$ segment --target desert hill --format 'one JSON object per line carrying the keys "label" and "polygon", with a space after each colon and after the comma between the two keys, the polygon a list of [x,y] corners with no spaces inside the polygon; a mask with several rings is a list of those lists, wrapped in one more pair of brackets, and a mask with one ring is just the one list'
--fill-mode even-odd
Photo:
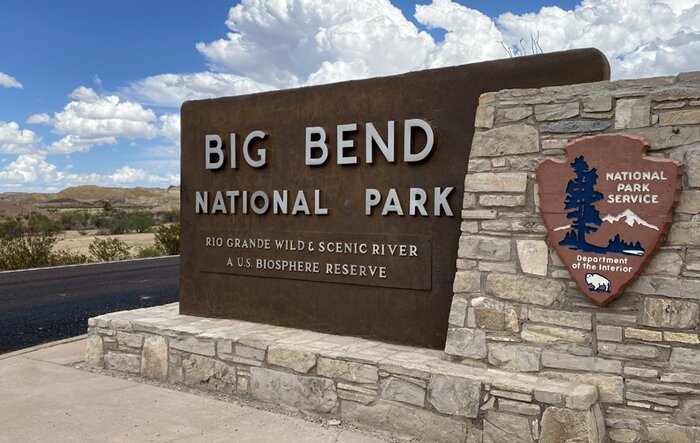
{"label": "desert hill", "polygon": [[63,209],[100,208],[108,201],[113,208],[126,208],[159,211],[178,210],[180,201],[180,186],[172,186],[168,188],[114,188],[86,185],[70,187],[56,193],[22,193],[18,192],[0,193],[0,216],[14,216],[38,211],[40,212]]}

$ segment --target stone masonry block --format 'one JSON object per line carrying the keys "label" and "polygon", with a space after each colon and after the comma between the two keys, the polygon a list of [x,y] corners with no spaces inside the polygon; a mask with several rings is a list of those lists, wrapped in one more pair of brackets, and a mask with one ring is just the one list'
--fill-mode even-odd
{"label": "stone masonry block", "polygon": [[658,252],[651,260],[645,269],[645,274],[657,274],[671,276],[676,276],[680,275],[683,264],[683,260],[679,253],[675,252]]}
{"label": "stone masonry block", "polygon": [[651,102],[649,97],[638,98],[622,99],[617,100],[615,112],[615,129],[625,129],[647,127],[650,125],[650,112]]}
{"label": "stone masonry block", "polygon": [[452,300],[449,317],[449,323],[451,326],[462,327],[465,325],[465,321],[467,313],[468,303],[465,299],[458,296],[454,296]]}
{"label": "stone masonry block", "polygon": [[533,110],[531,106],[517,106],[519,107],[507,108],[499,108],[496,114],[497,121],[500,123],[509,123],[519,121],[525,119],[533,114]]}
{"label": "stone masonry block", "polygon": [[622,376],[612,374],[590,373],[577,373],[558,371],[544,371],[537,374],[553,379],[564,380],[586,384],[595,386],[598,390],[600,401],[604,403],[617,404],[623,403],[624,399],[624,393],[625,385]]}
{"label": "stone masonry block", "polygon": [[510,260],[511,254],[511,244],[510,240],[497,237],[477,236],[463,236],[459,238],[458,258],[480,259],[502,261]]}
{"label": "stone masonry block", "polygon": [[422,408],[425,404],[426,392],[425,388],[402,378],[396,377],[387,377],[380,382],[380,397],[387,400],[396,401],[414,405]]}
{"label": "stone masonry block", "polygon": [[87,338],[85,357],[86,364],[91,367],[100,368],[104,367],[104,346],[103,339],[100,335],[96,334],[89,334]]}
{"label": "stone masonry block", "polygon": [[612,360],[596,357],[578,356],[566,353],[549,350],[545,350],[542,354],[542,362],[543,366],[551,368],[579,371],[604,372],[618,374],[622,373],[622,363],[616,360]]}
{"label": "stone masonry block", "polygon": [[583,98],[583,108],[585,112],[606,112],[612,109],[612,96],[596,95],[598,96],[587,96]]}
{"label": "stone masonry block", "polygon": [[266,402],[282,404],[313,412],[330,413],[338,410],[338,398],[334,382],[330,379],[292,374],[263,368],[251,367],[250,372],[250,392],[253,397]]}
{"label": "stone masonry block", "polygon": [[185,336],[171,339],[170,342],[170,347],[174,349],[189,353],[215,357],[215,340],[200,338],[193,336]]}
{"label": "stone masonry block", "polygon": [[457,271],[455,274],[455,278],[453,286],[453,291],[456,293],[460,293],[479,292],[480,288],[480,277],[481,273],[477,271]]}
{"label": "stone masonry block", "polygon": [[230,393],[234,393],[236,389],[236,373],[235,368],[212,358],[194,354],[191,354],[182,360],[183,383],[187,385],[214,391]]}
{"label": "stone masonry block", "polygon": [[268,363],[272,365],[288,368],[296,372],[304,374],[316,365],[316,354],[308,350],[298,347],[287,346],[278,344],[268,346],[267,359]]}
{"label": "stone masonry block", "polygon": [[344,380],[357,383],[376,383],[378,380],[378,371],[375,366],[362,363],[352,362],[320,357],[317,364],[317,374],[325,377]]}
{"label": "stone masonry block", "polygon": [[422,440],[441,443],[463,443],[467,432],[467,423],[462,419],[442,416],[423,409],[397,403],[378,401],[372,405],[363,405],[355,402],[342,400],[341,417],[343,421],[356,423],[385,430],[391,432],[418,437]]}
{"label": "stone masonry block", "polygon": [[531,431],[530,425],[530,421],[525,417],[513,415],[492,411],[488,411],[483,421],[483,443],[497,443],[501,442],[518,443],[533,443],[534,441]]}
{"label": "stone masonry block", "polygon": [[686,370],[692,372],[700,372],[700,349],[684,348],[677,347],[672,349],[670,360],[671,367],[676,370]]}
{"label": "stone masonry block", "polygon": [[499,172],[484,172],[482,173],[467,173],[465,181],[465,192],[483,192],[496,193],[500,192],[521,193],[525,192],[527,185],[527,173]]}
{"label": "stone masonry block", "polygon": [[104,359],[106,369],[135,374],[140,373],[140,359],[139,355],[110,351],[105,354]]}
{"label": "stone masonry block", "polygon": [[587,312],[576,312],[556,310],[533,307],[529,307],[527,310],[527,319],[532,322],[541,323],[545,323],[553,325],[589,330],[592,330],[592,315]]}
{"label": "stone masonry block", "polygon": [[688,178],[688,185],[693,188],[700,188],[700,154],[696,151],[692,153],[689,153],[686,159],[686,169],[685,171]]}
{"label": "stone masonry block", "polygon": [[167,340],[164,336],[154,335],[150,335],[144,338],[141,365],[141,374],[148,377],[160,380],[166,380],[168,375],[168,347]]}
{"label": "stone masonry block", "polygon": [[642,316],[642,324],[646,326],[677,329],[685,329],[694,328],[698,323],[698,315],[700,311],[700,305],[696,303],[678,300],[647,297],[645,298]]}
{"label": "stone masonry block", "polygon": [[481,383],[457,377],[438,374],[433,374],[428,384],[428,400],[435,409],[442,413],[452,415],[459,415],[475,419],[478,415],[481,395]]}
{"label": "stone masonry block", "polygon": [[495,331],[502,331],[519,332],[520,328],[519,317],[518,311],[511,305],[502,302],[497,300],[484,297],[478,297],[471,300],[472,307],[469,311],[470,315],[470,320],[473,316],[473,323],[477,328]]}
{"label": "stone masonry block", "polygon": [[477,108],[475,119],[475,128],[487,128],[489,129],[493,127],[494,121],[495,107],[491,105],[482,105]]}
{"label": "stone masonry block", "polygon": [[521,268],[525,273],[543,276],[547,275],[549,251],[546,242],[539,240],[516,240],[516,247]]}
{"label": "stone masonry block", "polygon": [[692,125],[700,124],[700,109],[692,109],[688,110],[669,111],[659,114],[659,122],[660,126]]}
{"label": "stone masonry block", "polygon": [[485,333],[482,330],[470,328],[448,328],[446,343],[445,348],[445,353],[452,355],[460,356],[475,359],[481,359],[486,357],[487,353]]}
{"label": "stone masonry block", "polygon": [[535,372],[540,370],[542,366],[540,360],[542,349],[538,347],[533,347],[498,343],[494,343],[489,346],[488,360],[490,364],[503,369],[519,372]]}
{"label": "stone masonry block", "polygon": [[539,151],[539,140],[538,131],[533,127],[522,124],[517,125],[511,125],[483,132],[475,133],[474,136],[470,155],[473,157],[497,157],[505,155],[514,155],[530,153],[534,153]]}
{"label": "stone masonry block", "polygon": [[542,104],[535,106],[535,117],[537,121],[561,120],[577,116],[579,115],[579,102],[570,102],[568,103]]}
{"label": "stone masonry block", "polygon": [[524,206],[526,202],[525,194],[517,195],[509,195],[497,194],[493,195],[487,194],[485,195],[479,195],[479,202],[481,206],[488,207],[515,207]]}
{"label": "stone masonry block", "polygon": [[565,285],[561,281],[550,279],[529,277],[507,274],[492,273],[487,276],[486,291],[489,294],[504,299],[545,306],[551,306],[559,297],[565,293],[566,289]]}
{"label": "stone masonry block", "polygon": [[550,407],[545,410],[542,417],[541,428],[539,439],[539,443],[557,443],[569,441],[575,441],[589,443],[602,443],[605,437],[604,432],[600,429],[594,411],[576,411],[569,409],[554,407]]}
{"label": "stone masonry block", "polygon": [[525,323],[522,328],[521,337],[524,341],[535,343],[590,343],[592,339],[591,333],[576,329],[565,328]]}

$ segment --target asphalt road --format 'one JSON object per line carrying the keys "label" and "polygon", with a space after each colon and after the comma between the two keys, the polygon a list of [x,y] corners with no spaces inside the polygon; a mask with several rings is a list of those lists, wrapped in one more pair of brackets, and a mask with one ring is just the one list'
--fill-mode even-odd
{"label": "asphalt road", "polygon": [[164,304],[177,301],[179,296],[178,288],[179,256],[161,258],[8,272],[0,272],[0,354],[64,338],[80,335],[86,332],[88,318],[105,313]]}

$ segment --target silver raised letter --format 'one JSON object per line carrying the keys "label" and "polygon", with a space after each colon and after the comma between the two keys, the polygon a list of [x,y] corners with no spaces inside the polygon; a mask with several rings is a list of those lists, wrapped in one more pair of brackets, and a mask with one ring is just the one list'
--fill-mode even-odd
{"label": "silver raised letter", "polygon": [[377,189],[371,188],[366,189],[365,210],[365,215],[371,215],[371,211],[372,207],[378,205],[381,199],[381,194]]}
{"label": "silver raised letter", "polygon": [[372,123],[367,123],[366,130],[366,163],[373,163],[373,142],[375,143],[388,162],[392,163],[395,162],[395,121],[387,121],[387,143],[385,143]]}
{"label": "silver raised letter", "polygon": [[[320,127],[306,127],[305,158],[305,164],[311,166],[316,166],[324,164],[327,160],[329,155],[326,143],[326,133],[324,129]],[[312,157],[311,152],[312,149],[316,149],[321,151],[320,157]],[[318,140],[312,140],[312,134],[318,134]]]}
{"label": "silver raised letter", "polygon": [[441,192],[439,187],[434,187],[434,213],[436,216],[440,216],[442,211],[440,210],[444,209],[445,215],[448,216],[453,216],[453,213],[447,201],[447,198],[454,189],[454,187],[447,187]]}
{"label": "silver raised letter", "polygon": [[409,215],[415,216],[418,211],[423,216],[427,216],[428,214],[425,208],[425,204],[427,200],[427,193],[423,189],[419,188],[410,188],[409,209]]}
{"label": "silver raised letter", "polygon": [[267,135],[263,131],[257,130],[250,132],[244,142],[243,151],[244,157],[247,163],[251,166],[257,168],[262,167],[266,162],[266,148],[261,148],[257,150],[258,156],[259,156],[258,160],[253,160],[250,155],[249,146],[252,140],[256,138],[260,139],[264,139]]}
{"label": "silver raised letter", "polygon": [[390,188],[389,193],[388,191],[386,202],[383,208],[382,213],[383,216],[388,215],[389,212],[395,212],[402,217],[404,211],[402,210],[396,189]]}
{"label": "silver raised letter", "polygon": [[[254,213],[259,215],[264,214],[268,210],[269,206],[269,198],[267,194],[263,191],[256,191],[252,194],[250,203]],[[263,203],[263,206],[258,206],[256,202],[258,199],[262,199]]]}
{"label": "silver raised letter", "polygon": [[352,132],[357,130],[357,123],[352,123],[350,124],[337,125],[337,164],[341,165],[346,164],[357,164],[359,159],[355,156],[344,156],[344,150],[354,147],[354,140],[346,140],[344,137],[345,133]]}
{"label": "silver raised letter", "polygon": [[[404,162],[418,162],[423,160],[431,153],[434,143],[434,134],[431,126],[425,121],[421,119],[407,119],[404,124]],[[412,138],[412,128],[421,128],[426,133],[426,145],[421,151],[415,154],[411,152]]]}
{"label": "silver raised letter", "polygon": [[[220,136],[216,135],[205,135],[205,168],[208,170],[212,170],[219,169],[223,165],[224,159],[224,154],[222,148],[222,141]],[[217,160],[213,162],[211,161],[212,155],[216,155]]]}
{"label": "silver raised letter", "polygon": [[196,191],[196,214],[203,213],[208,213],[208,191],[200,192]]}

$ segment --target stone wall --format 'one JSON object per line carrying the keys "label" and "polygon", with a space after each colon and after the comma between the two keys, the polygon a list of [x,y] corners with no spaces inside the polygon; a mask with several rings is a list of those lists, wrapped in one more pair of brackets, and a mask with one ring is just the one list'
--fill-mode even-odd
{"label": "stone wall", "polygon": [[549,381],[534,375],[511,373],[503,370],[474,368],[445,360],[443,352],[234,320],[208,319],[178,314],[178,304],[109,314],[90,319],[86,360],[88,365],[224,393],[247,396],[267,402],[281,404],[369,427],[415,437],[424,442],[486,443],[509,442],[535,443],[558,443],[573,439],[577,442],[598,443],[604,441],[605,431],[596,388],[579,382]]}
{"label": "stone wall", "polygon": [[[617,442],[655,441],[682,442],[700,441],[700,344],[698,325],[700,306],[700,83],[700,73],[687,73],[680,76],[523,90],[509,90],[482,95],[476,118],[477,132],[474,137],[466,180],[456,277],[445,352],[464,365],[541,375],[550,379],[588,383],[598,388],[610,439]],[[646,269],[621,297],[606,307],[597,307],[583,296],[546,240],[546,231],[538,212],[535,167],[544,156],[563,158],[563,145],[581,136],[613,133],[643,136],[650,144],[650,155],[676,159],[684,163],[683,189],[672,227],[661,248]]]}

